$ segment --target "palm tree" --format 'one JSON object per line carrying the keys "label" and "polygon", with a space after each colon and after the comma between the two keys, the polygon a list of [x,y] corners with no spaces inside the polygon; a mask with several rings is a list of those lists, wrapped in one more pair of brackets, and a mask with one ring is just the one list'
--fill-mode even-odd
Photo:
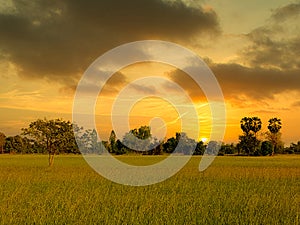
{"label": "palm tree", "polygon": [[257,132],[261,130],[262,124],[261,119],[257,117],[245,117],[240,120],[241,128],[242,129],[244,133],[245,134],[239,137],[240,141],[240,146],[246,151],[249,156],[250,154],[250,153],[255,151],[259,144],[259,140],[257,138]]}
{"label": "palm tree", "polygon": [[246,135],[248,136],[251,130],[252,118],[248,117],[243,117],[245,118],[242,118],[240,122],[241,126],[241,128]]}
{"label": "palm tree", "polygon": [[268,127],[269,133],[267,133],[267,137],[270,142],[271,142],[273,146],[273,150],[272,154],[273,156],[274,152],[277,152],[279,145],[280,147],[281,139],[281,135],[280,130],[282,127],[281,119],[277,118],[272,118],[268,121],[269,123]]}
{"label": "palm tree", "polygon": [[281,119],[277,118],[272,118],[268,121],[269,123],[268,128],[271,133],[278,133],[280,130],[282,126]]}
{"label": "palm tree", "polygon": [[256,138],[256,136],[257,132],[261,130],[262,124],[261,119],[257,117],[252,117],[251,129],[254,133]]}

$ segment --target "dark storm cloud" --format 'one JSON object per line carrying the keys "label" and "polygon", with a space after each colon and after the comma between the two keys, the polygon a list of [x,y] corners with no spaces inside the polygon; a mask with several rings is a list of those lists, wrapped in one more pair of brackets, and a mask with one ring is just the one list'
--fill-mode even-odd
{"label": "dark storm cloud", "polygon": [[196,8],[190,7],[180,1],[168,2],[157,0],[132,0],[128,1],[120,0],[78,0],[74,1],[68,0],[64,1],[36,0],[32,1],[14,0],[15,13],[0,14],[0,55],[13,63],[20,69],[20,75],[27,77],[44,77],[50,80],[57,80],[73,84],[81,73],[100,55],[106,51],[123,43],[144,39],[160,39],[178,42],[187,41],[195,34],[219,34],[218,18],[214,11],[207,11],[200,7]]}

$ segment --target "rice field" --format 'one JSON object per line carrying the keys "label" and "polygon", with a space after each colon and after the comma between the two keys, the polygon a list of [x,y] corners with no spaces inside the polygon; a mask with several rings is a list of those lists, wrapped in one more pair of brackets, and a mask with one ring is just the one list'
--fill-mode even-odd
{"label": "rice field", "polygon": [[[199,172],[198,168],[201,157],[193,157],[187,165],[177,174],[164,182],[149,186],[138,187],[126,186],[114,183],[102,177],[92,170],[81,156],[56,156],[53,168],[48,168],[47,156],[41,155],[0,155],[0,224],[161,224],[296,224],[300,224],[300,156],[248,157],[217,157],[211,166],[203,172]],[[165,156],[118,156],[120,160],[133,164],[141,165],[152,164]]]}

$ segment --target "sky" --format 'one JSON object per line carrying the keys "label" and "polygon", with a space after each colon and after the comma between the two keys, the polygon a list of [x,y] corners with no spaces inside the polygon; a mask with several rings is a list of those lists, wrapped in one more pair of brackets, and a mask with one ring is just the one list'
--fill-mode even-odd
{"label": "sky", "polygon": [[[215,76],[223,92],[226,108],[226,128],[224,142],[237,142],[241,131],[239,121],[244,116],[259,116],[263,123],[262,133],[267,131],[268,119],[275,117],[282,118],[282,138],[286,145],[300,140],[300,57],[300,2],[283,0],[249,1],[227,0],[133,0],[129,1],[117,0],[67,0],[63,1],[55,0],[0,0],[0,131],[8,135],[19,135],[21,127],[27,127],[30,122],[40,118],[61,118],[72,121],[72,109],[76,88],[85,71],[99,56],[120,45],[135,41],[148,40],[159,40],[173,42],[191,50],[204,60]],[[105,85],[99,96],[95,109],[95,116],[100,137],[106,139],[112,128],[111,115],[114,103],[123,89],[130,85],[128,95],[135,97],[142,93],[148,97],[140,100],[131,108],[129,120],[130,128],[156,123],[158,129],[152,129],[157,136],[171,136],[181,128],[181,117],[175,107],[184,104],[181,100],[182,95],[173,88],[159,83],[154,84],[144,83],[133,83],[138,79],[149,76],[160,76],[181,86],[192,100],[199,117],[200,130],[199,139],[209,139],[212,121],[210,108],[205,94],[190,77],[178,68],[166,64],[145,62],[134,64],[117,71]],[[179,104],[173,106],[167,101],[152,96],[162,90],[168,90]]]}

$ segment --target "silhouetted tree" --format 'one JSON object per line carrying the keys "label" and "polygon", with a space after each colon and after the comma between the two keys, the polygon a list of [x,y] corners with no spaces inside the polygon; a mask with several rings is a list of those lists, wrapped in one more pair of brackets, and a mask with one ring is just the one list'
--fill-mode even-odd
{"label": "silhouetted tree", "polygon": [[194,155],[203,155],[205,151],[206,147],[203,142],[204,141],[199,141],[196,146],[194,153]]}
{"label": "silhouetted tree", "polygon": [[163,151],[167,153],[172,153],[175,149],[178,143],[178,140],[173,137],[172,137],[168,139],[167,140],[163,145]]}
{"label": "silhouetted tree", "polygon": [[4,146],[6,137],[4,133],[0,132],[0,150],[3,155],[4,152]]}
{"label": "silhouetted tree", "polygon": [[257,138],[257,132],[261,130],[262,124],[260,118],[256,117],[251,117],[253,118],[247,117],[245,117],[241,119],[240,123],[241,125],[241,130],[242,128],[244,134],[240,136],[239,137],[240,142],[239,143],[239,148],[241,148],[249,155],[257,151],[258,145],[259,147],[260,142]]}
{"label": "silhouetted tree", "polygon": [[221,148],[219,152],[219,155],[224,154],[234,154],[238,151],[237,150],[233,143],[229,144],[223,144],[222,143]]}
{"label": "silhouetted tree", "polygon": [[115,154],[119,155],[126,154],[128,152],[128,148],[124,145],[123,144],[119,139],[116,141],[115,150]]}
{"label": "silhouetted tree", "polygon": [[108,151],[111,153],[116,153],[116,135],[114,131],[115,130],[112,130],[109,138],[109,146]]}
{"label": "silhouetted tree", "polygon": [[212,155],[217,155],[219,150],[220,150],[221,144],[216,141],[209,141],[208,145],[207,146],[207,154]]}
{"label": "silhouetted tree", "polygon": [[193,139],[189,138],[186,133],[182,132],[182,133],[177,132],[175,135],[175,139],[174,137],[169,138],[163,145],[162,143],[163,151],[167,153],[172,153],[177,147],[177,153],[181,153],[185,155],[188,155],[193,154],[197,146],[197,142]]}
{"label": "silhouetted tree", "polygon": [[271,143],[273,147],[273,149],[272,154],[277,153],[282,149],[283,149],[283,144],[281,140],[281,135],[280,130],[282,127],[281,119],[277,118],[272,118],[268,121],[269,123],[268,128],[269,132],[266,133],[266,136],[267,138]]}
{"label": "silhouetted tree", "polygon": [[281,119],[274,117],[276,118],[272,118],[268,121],[269,123],[268,128],[271,133],[278,133],[282,127]]}
{"label": "silhouetted tree", "polygon": [[293,143],[291,143],[290,147],[288,147],[286,151],[288,151],[286,152],[290,154],[297,153],[295,154],[300,154],[300,141],[298,141],[297,144]]}
{"label": "silhouetted tree", "polygon": [[151,128],[148,126],[141,126],[140,128],[131,130],[129,132],[124,135],[122,143],[128,148],[132,151],[136,152],[139,151],[146,151],[150,149],[151,139]]}
{"label": "silhouetted tree", "polygon": [[248,155],[253,154],[256,150],[260,143],[260,141],[252,134],[248,135],[243,135],[239,136],[240,143],[239,147]]}
{"label": "silhouetted tree", "polygon": [[143,154],[146,155],[161,155],[163,152],[163,142],[159,140],[158,140],[155,136],[150,144],[150,150],[147,151]]}
{"label": "silhouetted tree", "polygon": [[178,146],[180,150],[181,150],[184,155],[191,155],[195,149],[197,145],[196,141],[195,140],[188,137],[186,133],[182,132],[183,133],[176,133],[176,140],[178,137]]}
{"label": "silhouetted tree", "polygon": [[245,117],[241,119],[240,124],[241,128],[246,135],[246,136],[249,135],[252,129],[252,118],[249,117]]}
{"label": "silhouetted tree", "polygon": [[260,118],[256,117],[252,117],[251,120],[252,118],[251,128],[251,132],[252,130],[255,136],[256,138],[257,136],[257,132],[261,130],[262,126],[262,123]]}
{"label": "silhouetted tree", "polygon": [[273,151],[273,146],[271,142],[267,141],[263,141],[261,145],[260,152],[259,150],[259,155],[267,156],[265,155],[271,155]]}
{"label": "silhouetted tree", "polygon": [[72,146],[76,146],[72,125],[70,121],[64,121],[61,119],[49,120],[45,119],[39,119],[35,121],[30,123],[28,128],[22,128],[23,135],[27,135],[33,138],[40,145],[47,149],[49,156],[49,166],[52,166],[54,161],[54,155],[57,154],[60,148],[64,148],[70,144],[70,142],[73,142]]}

